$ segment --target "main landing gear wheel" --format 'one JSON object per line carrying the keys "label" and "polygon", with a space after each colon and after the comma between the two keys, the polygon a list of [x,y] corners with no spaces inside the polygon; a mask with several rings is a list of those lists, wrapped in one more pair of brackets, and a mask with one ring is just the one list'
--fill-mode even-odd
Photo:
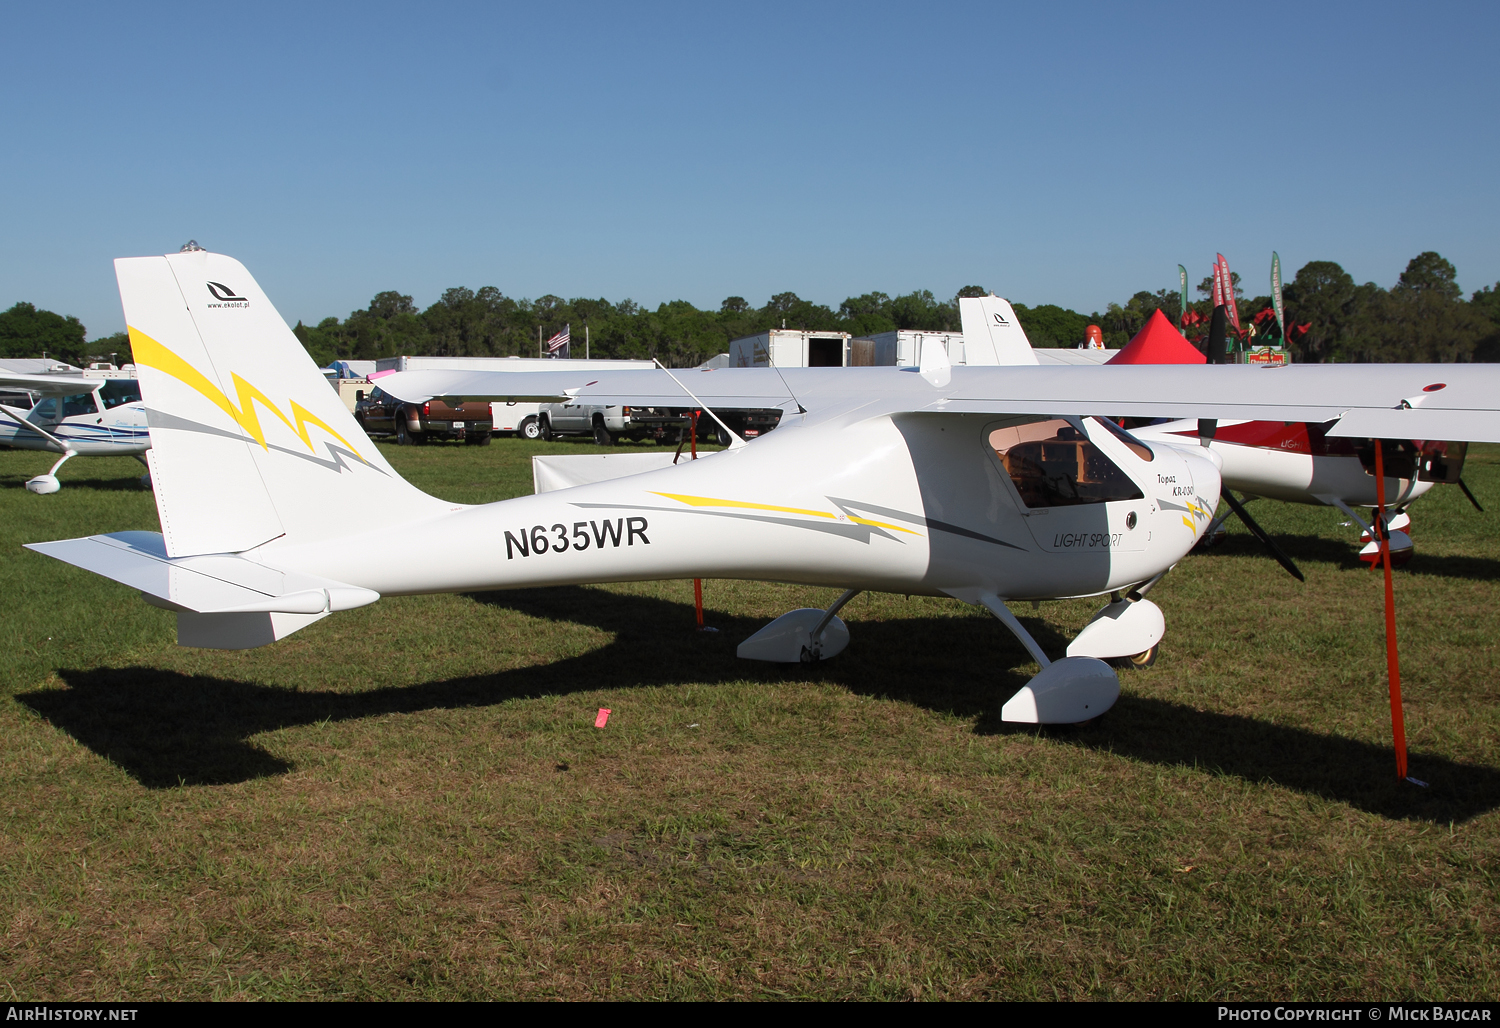
{"label": "main landing gear wheel", "polygon": [[1114,658],[1108,661],[1114,667],[1125,669],[1144,670],[1153,666],[1156,662],[1159,655],[1160,642],[1140,653],[1123,657]]}

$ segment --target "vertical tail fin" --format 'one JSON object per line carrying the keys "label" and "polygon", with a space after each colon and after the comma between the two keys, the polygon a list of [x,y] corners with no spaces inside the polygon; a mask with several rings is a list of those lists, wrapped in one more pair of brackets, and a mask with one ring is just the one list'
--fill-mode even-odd
{"label": "vertical tail fin", "polygon": [[200,250],[164,256],[116,260],[116,273],[153,441],[149,459],[168,556],[244,551],[279,537],[306,543],[348,533],[351,515],[366,529],[416,519],[448,508],[402,480],[368,439],[247,270],[233,258]]}
{"label": "vertical tail fin", "polygon": [[976,298],[964,297],[959,300],[966,363],[970,365],[1036,365],[1038,361],[1013,309],[1007,301],[994,295]]}

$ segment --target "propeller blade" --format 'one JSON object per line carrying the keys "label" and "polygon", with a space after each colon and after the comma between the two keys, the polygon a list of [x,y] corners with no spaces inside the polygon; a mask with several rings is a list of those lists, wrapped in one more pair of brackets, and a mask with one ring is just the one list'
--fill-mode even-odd
{"label": "propeller blade", "polygon": [[1286,555],[1257,522],[1253,519],[1241,503],[1235,499],[1230,491],[1226,489],[1222,495],[1233,511],[1253,534],[1262,542],[1281,566],[1298,581],[1305,582],[1305,577],[1288,555]]}
{"label": "propeller blade", "polygon": [[1464,494],[1479,513],[1483,513],[1484,509],[1477,500],[1469,488],[1463,480],[1459,478],[1457,483]]}
{"label": "propeller blade", "polygon": [[1225,305],[1221,304],[1214,308],[1208,338],[1206,356],[1208,364],[1222,364],[1227,363],[1227,315]]}

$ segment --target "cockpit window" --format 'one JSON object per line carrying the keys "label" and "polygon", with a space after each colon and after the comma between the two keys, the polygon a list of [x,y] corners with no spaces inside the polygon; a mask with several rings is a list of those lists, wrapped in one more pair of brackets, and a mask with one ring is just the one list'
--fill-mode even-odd
{"label": "cockpit window", "polygon": [[131,379],[112,379],[105,382],[100,391],[100,397],[106,410],[130,403],[140,402],[142,398],[138,381]]}
{"label": "cockpit window", "polygon": [[1143,499],[1142,491],[1114,462],[1075,427],[1063,418],[990,430],[987,443],[995,451],[1029,509]]}
{"label": "cockpit window", "polygon": [[1149,446],[1142,442],[1122,427],[1109,419],[1096,417],[1090,419],[1106,428],[1138,457],[1147,462],[1154,460],[1154,453]]}
{"label": "cockpit window", "polygon": [[97,409],[92,392],[65,396],[62,402],[64,418],[97,413]]}

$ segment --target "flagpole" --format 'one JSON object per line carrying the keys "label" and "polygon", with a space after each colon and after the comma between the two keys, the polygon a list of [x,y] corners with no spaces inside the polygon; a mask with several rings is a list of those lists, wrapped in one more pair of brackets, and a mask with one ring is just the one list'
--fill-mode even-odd
{"label": "flagpole", "polygon": [[586,336],[586,360],[589,359],[590,354],[589,347],[589,326],[585,322]]}
{"label": "flagpole", "polygon": [[540,325],[538,325],[538,355],[539,359],[543,357],[542,344],[542,329]]}

